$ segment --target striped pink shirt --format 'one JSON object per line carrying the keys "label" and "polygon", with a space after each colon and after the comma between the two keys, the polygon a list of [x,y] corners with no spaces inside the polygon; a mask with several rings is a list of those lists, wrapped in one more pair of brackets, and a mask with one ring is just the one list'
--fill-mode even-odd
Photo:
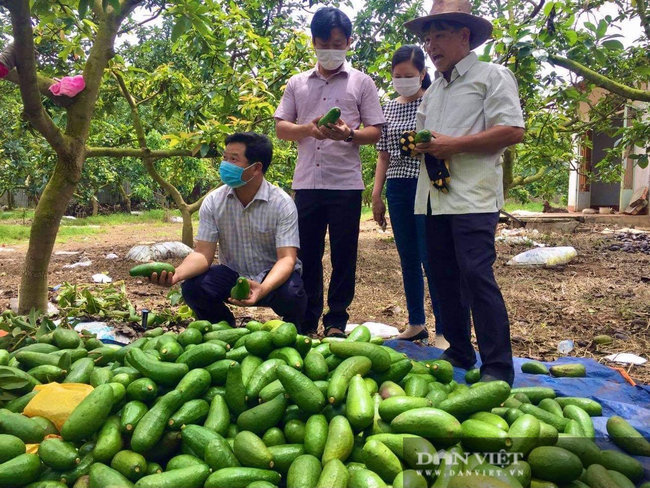
{"label": "striped pink shirt", "polygon": [[[385,121],[375,84],[369,76],[353,68],[346,62],[341,70],[327,79],[320,74],[316,68],[294,76],[289,80],[280,104],[275,113],[274,118],[300,124],[305,124],[324,114],[334,107],[341,108],[341,118],[351,128],[356,130],[363,124],[364,126],[383,125]],[[364,190],[364,186],[362,178],[359,145],[326,139],[322,141],[309,137],[298,141],[298,157],[292,185],[293,190],[314,189],[347,190]]]}

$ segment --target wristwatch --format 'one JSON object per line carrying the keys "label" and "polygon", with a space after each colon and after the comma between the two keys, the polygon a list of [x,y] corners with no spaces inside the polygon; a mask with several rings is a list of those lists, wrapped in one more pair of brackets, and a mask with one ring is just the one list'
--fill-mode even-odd
{"label": "wristwatch", "polygon": [[355,132],[354,131],[353,129],[350,129],[350,134],[345,140],[346,143],[349,143],[353,141]]}

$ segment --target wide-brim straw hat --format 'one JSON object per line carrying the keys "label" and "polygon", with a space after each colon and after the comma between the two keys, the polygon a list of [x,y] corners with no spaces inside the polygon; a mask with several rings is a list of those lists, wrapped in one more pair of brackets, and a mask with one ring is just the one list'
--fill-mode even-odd
{"label": "wide-brim straw hat", "polygon": [[429,15],[417,18],[404,24],[407,29],[419,36],[424,36],[428,30],[428,25],[433,21],[455,21],[469,28],[471,34],[470,45],[470,49],[474,49],[482,44],[491,37],[493,28],[492,23],[486,19],[473,15],[470,2],[467,0],[434,0],[434,2]]}

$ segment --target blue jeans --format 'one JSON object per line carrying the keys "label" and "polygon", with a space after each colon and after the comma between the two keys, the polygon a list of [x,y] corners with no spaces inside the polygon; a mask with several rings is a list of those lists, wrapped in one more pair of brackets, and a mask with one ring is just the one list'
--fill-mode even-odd
{"label": "blue jeans", "polygon": [[[425,325],[424,296],[424,283],[423,268],[428,278],[430,275],[427,253],[425,215],[414,215],[414,207],[417,182],[417,178],[392,178],[387,180],[387,187],[386,194],[390,219],[398,252],[400,259],[410,325]],[[444,334],[443,324],[440,318],[438,301],[432,287],[430,279],[427,279],[436,325],[436,334]]]}

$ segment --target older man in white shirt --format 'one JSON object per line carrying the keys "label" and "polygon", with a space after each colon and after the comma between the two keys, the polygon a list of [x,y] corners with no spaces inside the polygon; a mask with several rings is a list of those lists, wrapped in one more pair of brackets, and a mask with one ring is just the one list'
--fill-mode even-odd
{"label": "older man in white shirt", "polygon": [[435,81],[425,94],[417,115],[417,130],[428,129],[434,136],[431,142],[417,145],[417,151],[447,162],[450,178],[443,192],[432,180],[425,164],[421,165],[414,213],[427,215],[427,243],[434,287],[439,298],[442,321],[446,324],[445,337],[451,345],[442,356],[456,366],[470,369],[477,359],[471,343],[471,314],[473,318],[482,364],[482,381],[503,380],[511,384],[514,378],[509,323],[504,301],[494,276],[492,266],[496,258],[494,239],[500,209],[504,202],[501,157],[506,147],[521,142],[524,134],[524,123],[515,79],[511,71],[502,66],[478,61],[477,55],[470,51],[489,39],[492,31],[491,22],[471,14],[471,4],[466,0],[435,0],[430,15],[408,22],[405,27],[423,37],[427,52],[436,68]]}

